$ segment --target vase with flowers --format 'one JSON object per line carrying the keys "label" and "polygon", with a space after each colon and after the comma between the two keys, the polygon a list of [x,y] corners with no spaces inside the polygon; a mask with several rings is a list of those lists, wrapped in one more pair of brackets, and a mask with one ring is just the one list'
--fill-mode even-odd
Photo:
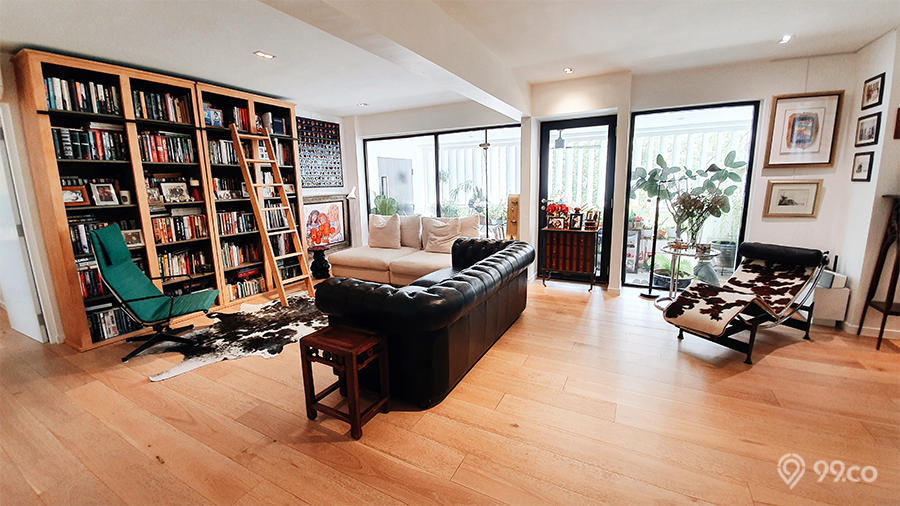
{"label": "vase with flowers", "polygon": [[552,202],[547,204],[546,208],[547,218],[547,225],[551,228],[566,228],[567,224],[567,217],[569,212],[569,208],[565,203],[559,202]]}

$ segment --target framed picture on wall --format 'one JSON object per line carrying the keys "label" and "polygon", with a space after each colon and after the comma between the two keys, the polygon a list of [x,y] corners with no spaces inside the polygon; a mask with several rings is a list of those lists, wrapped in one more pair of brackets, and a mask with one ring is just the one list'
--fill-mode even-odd
{"label": "framed picture on wall", "polygon": [[319,196],[303,197],[303,216],[306,238],[308,247],[327,245],[331,251],[340,250],[350,247],[349,208],[349,202],[345,195],[331,195],[327,196]]}
{"label": "framed picture on wall", "polygon": [[833,165],[844,90],[827,92],[784,95],[773,97],[764,168],[824,167]]}
{"label": "framed picture on wall", "polygon": [[882,73],[865,81],[863,92],[861,109],[863,110],[881,105],[883,98],[883,94],[885,78],[885,73]]}
{"label": "framed picture on wall", "polygon": [[855,147],[860,147],[874,145],[878,143],[878,138],[880,127],[881,112],[864,116],[859,118],[857,124],[855,143]]}
{"label": "framed picture on wall", "polygon": [[871,180],[871,173],[873,165],[874,152],[866,152],[858,153],[854,156],[851,181],[863,182],[867,182]]}
{"label": "framed picture on wall", "polygon": [[768,180],[763,217],[816,217],[819,206],[822,180],[790,180]]}

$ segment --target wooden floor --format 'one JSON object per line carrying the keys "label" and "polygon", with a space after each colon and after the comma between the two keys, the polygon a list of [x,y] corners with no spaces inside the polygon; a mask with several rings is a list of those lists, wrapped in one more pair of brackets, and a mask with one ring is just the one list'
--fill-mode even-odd
{"label": "wooden floor", "polygon": [[[553,282],[529,285],[528,309],[442,403],[426,411],[400,410],[378,415],[364,427],[361,441],[351,440],[348,425],[321,414],[315,422],[306,419],[297,344],[270,360],[254,357],[211,365],[156,384],[146,378],[180,361],[178,355],[139,357],[124,365],[119,360],[134,344],[120,344],[78,354],[66,346],[40,345],[10,330],[4,312],[0,326],[0,501],[3,505],[196,504],[249,505],[276,504],[507,504],[511,505],[748,504],[900,504],[900,352],[892,341],[875,350],[874,341],[819,326],[808,343],[793,329],[760,332],[753,367],[743,363],[743,355],[690,336],[680,343],[654,306],[627,289],[617,298],[597,289],[590,295],[584,285]],[[805,473],[792,490],[778,474],[779,458],[794,453],[805,461]],[[819,478],[817,461],[859,467],[849,476],[857,481],[864,466],[870,483]]]}

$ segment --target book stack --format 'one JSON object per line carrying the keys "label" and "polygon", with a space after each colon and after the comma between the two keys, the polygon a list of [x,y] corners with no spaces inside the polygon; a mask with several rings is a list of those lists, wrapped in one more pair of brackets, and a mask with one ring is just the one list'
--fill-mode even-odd
{"label": "book stack", "polygon": [[225,285],[225,291],[229,301],[231,301],[266,291],[266,284],[264,279],[261,275],[261,270],[258,266],[241,270],[237,272],[233,281]]}
{"label": "book stack", "polygon": [[[110,223],[97,221],[95,215],[74,215],[69,217],[69,227],[70,237],[73,249],[75,255],[92,255],[93,251],[90,238],[90,231],[107,226]],[[136,220],[122,220],[117,222],[122,230],[131,230],[139,227]]]}
{"label": "book stack", "polygon": [[92,82],[85,83],[69,79],[53,77],[48,77],[43,79],[48,109],[114,115],[122,115],[120,90],[115,86],[109,86]]}
{"label": "book stack", "polygon": [[222,256],[224,268],[228,269],[238,267],[242,264],[256,262],[260,262],[260,249],[258,245],[253,243],[245,244],[238,244],[230,242],[224,242],[222,245]]}
{"label": "book stack", "polygon": [[293,258],[291,259],[281,260],[277,262],[277,267],[281,275],[281,279],[287,279],[296,277],[302,274],[301,267],[298,258]]}
{"label": "book stack", "polygon": [[273,147],[275,151],[277,161],[279,166],[286,167],[292,167],[293,165],[292,154],[293,150],[290,142],[286,143],[281,142],[279,139],[272,139]]}
{"label": "book stack", "polygon": [[112,160],[123,161],[128,159],[123,125],[106,123],[92,122],[86,124],[84,128],[73,128],[51,127],[52,138],[57,159],[100,160]]}
{"label": "book stack", "polygon": [[182,250],[159,254],[158,259],[159,268],[161,276],[177,276],[208,272],[211,268],[206,261],[205,253],[201,250],[196,251]]}
{"label": "book stack", "polygon": [[130,315],[122,309],[118,307],[113,307],[112,302],[110,302],[87,307],[86,309],[89,327],[93,343],[98,342],[143,328],[141,324],[132,319]]}
{"label": "book stack", "polygon": [[190,135],[184,134],[160,131],[155,133],[151,132],[140,132],[139,137],[140,155],[143,162],[179,163],[197,163],[197,158],[194,151],[193,140]]}
{"label": "book stack", "polygon": [[210,140],[208,143],[211,164],[228,165],[237,165],[239,162],[237,154],[234,149],[232,140]]}
{"label": "book stack", "polygon": [[257,124],[258,130],[261,134],[263,127],[268,131],[270,135],[287,135],[286,130],[287,120],[280,117],[274,117],[270,111],[261,115],[257,115]]}
{"label": "book stack", "polygon": [[229,235],[256,231],[257,229],[254,213],[240,211],[238,212],[217,212],[217,219],[218,231],[220,235]]}
{"label": "book stack", "polygon": [[83,298],[89,298],[99,297],[107,294],[107,290],[102,281],[96,260],[91,258],[76,261],[76,270],[78,274]]}
{"label": "book stack", "polygon": [[137,118],[184,123],[190,123],[190,101],[187,95],[178,97],[174,97],[169,93],[162,94],[133,90],[132,92],[135,110],[135,115]]}
{"label": "book stack", "polygon": [[156,244],[162,244],[208,237],[209,233],[207,222],[200,207],[194,208],[177,208],[171,210],[172,216],[151,218],[151,223]]}
{"label": "book stack", "polygon": [[249,114],[248,109],[239,107],[234,107],[231,111],[231,121],[228,122],[229,124],[234,123],[239,130],[249,131],[250,127]]}

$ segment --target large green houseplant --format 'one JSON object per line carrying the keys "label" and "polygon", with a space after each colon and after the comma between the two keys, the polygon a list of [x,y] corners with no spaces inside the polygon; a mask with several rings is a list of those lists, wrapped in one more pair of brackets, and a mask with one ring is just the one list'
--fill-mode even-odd
{"label": "large green houseplant", "polygon": [[639,192],[644,192],[650,198],[657,197],[664,202],[676,225],[676,234],[680,237],[686,232],[690,244],[696,244],[704,223],[710,216],[719,217],[731,210],[730,198],[740,187],[743,173],[747,163],[735,161],[736,151],[730,151],[723,161],[724,168],[712,163],[706,170],[695,170],[678,166],[669,166],[661,154],[657,155],[656,161],[657,167],[650,170],[640,167],[634,168],[631,189],[631,198],[637,198]]}

